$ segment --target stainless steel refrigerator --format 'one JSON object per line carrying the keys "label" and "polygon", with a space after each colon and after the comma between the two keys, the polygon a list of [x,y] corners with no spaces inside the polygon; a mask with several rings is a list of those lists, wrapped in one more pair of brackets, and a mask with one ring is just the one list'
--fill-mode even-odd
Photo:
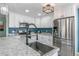
{"label": "stainless steel refrigerator", "polygon": [[71,17],[66,17],[55,19],[53,22],[54,26],[53,27],[53,45],[59,47],[60,48],[59,55],[64,56],[70,56],[75,55],[75,23],[74,16],[69,16]]}

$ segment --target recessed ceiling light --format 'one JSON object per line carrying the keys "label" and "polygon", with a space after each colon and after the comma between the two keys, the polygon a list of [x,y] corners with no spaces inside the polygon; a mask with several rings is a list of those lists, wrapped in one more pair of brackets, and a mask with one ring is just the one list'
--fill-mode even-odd
{"label": "recessed ceiling light", "polygon": [[41,16],[41,13],[36,14],[39,16]]}
{"label": "recessed ceiling light", "polygon": [[30,11],[27,9],[24,11],[28,13]]}

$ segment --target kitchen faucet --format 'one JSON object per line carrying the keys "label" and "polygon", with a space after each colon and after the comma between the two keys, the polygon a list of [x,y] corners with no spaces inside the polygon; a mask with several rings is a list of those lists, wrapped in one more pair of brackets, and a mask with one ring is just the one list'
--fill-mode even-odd
{"label": "kitchen faucet", "polygon": [[[35,24],[31,23],[22,23],[20,24],[24,24],[26,28],[26,45],[30,45],[28,43],[28,39],[31,38],[31,34],[30,31],[31,33],[29,26],[34,26],[37,30],[37,26]],[[36,40],[38,40],[38,31],[36,31]]]}

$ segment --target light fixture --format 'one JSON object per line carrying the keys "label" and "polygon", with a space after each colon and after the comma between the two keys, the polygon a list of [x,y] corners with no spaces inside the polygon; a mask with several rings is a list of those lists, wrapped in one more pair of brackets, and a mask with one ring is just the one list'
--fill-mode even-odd
{"label": "light fixture", "polygon": [[26,13],[30,12],[27,8],[25,11]]}
{"label": "light fixture", "polygon": [[36,14],[39,16],[41,16],[41,13]]}
{"label": "light fixture", "polygon": [[54,4],[46,3],[48,4],[43,4],[42,11],[48,14],[54,12],[54,8],[55,4]]}
{"label": "light fixture", "polygon": [[4,6],[0,8],[1,12],[1,14],[7,15],[8,13],[8,8]]}

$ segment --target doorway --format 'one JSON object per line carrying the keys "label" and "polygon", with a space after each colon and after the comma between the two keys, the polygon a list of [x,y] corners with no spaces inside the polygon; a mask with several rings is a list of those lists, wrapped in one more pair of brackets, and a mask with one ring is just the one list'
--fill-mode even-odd
{"label": "doorway", "polygon": [[0,37],[5,37],[6,35],[6,16],[1,14],[0,15]]}

